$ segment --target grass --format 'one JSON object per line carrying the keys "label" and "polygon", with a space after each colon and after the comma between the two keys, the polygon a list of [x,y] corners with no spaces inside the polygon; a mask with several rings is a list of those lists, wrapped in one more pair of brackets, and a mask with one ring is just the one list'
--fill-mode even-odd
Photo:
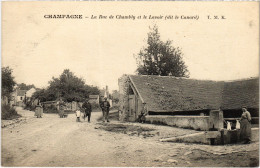
{"label": "grass", "polygon": [[21,115],[19,115],[15,109],[9,105],[2,104],[1,107],[1,116],[2,120],[10,120],[15,119],[21,117]]}

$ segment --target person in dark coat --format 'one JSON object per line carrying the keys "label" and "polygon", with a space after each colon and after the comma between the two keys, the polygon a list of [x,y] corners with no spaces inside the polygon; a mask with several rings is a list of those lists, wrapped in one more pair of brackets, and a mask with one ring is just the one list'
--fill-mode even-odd
{"label": "person in dark coat", "polygon": [[241,116],[240,123],[240,140],[244,143],[246,144],[251,142],[251,114],[247,111],[246,107],[243,107],[242,110],[243,112]]}
{"label": "person in dark coat", "polygon": [[92,109],[92,107],[88,100],[89,99],[86,99],[82,106],[82,107],[84,110],[84,121],[86,116],[87,118],[88,116],[88,122],[90,122],[91,115]]}
{"label": "person in dark coat", "polygon": [[107,100],[107,98],[105,97],[103,102],[100,103],[100,106],[102,110],[103,116],[103,122],[107,121],[108,123],[109,121],[108,117],[109,119],[109,114],[110,104]]}

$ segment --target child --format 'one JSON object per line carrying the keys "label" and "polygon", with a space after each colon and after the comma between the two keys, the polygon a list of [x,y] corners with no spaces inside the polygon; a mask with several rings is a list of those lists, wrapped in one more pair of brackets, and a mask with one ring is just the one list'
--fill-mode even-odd
{"label": "child", "polygon": [[77,103],[76,116],[77,117],[76,122],[80,122],[80,118],[81,114],[79,103]]}
{"label": "child", "polygon": [[76,118],[77,116],[76,122],[80,122],[80,117],[81,113],[79,109],[77,109],[76,112]]}

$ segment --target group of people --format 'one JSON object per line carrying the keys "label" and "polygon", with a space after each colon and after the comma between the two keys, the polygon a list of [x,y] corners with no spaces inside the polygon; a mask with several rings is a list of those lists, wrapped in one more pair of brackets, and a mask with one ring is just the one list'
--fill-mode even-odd
{"label": "group of people", "polygon": [[[81,112],[83,112],[83,118],[85,122],[85,118],[88,117],[88,122],[90,122],[91,115],[92,109],[92,107],[88,100],[89,99],[85,99],[84,103],[83,103],[81,108],[79,102],[77,105],[77,109],[75,113],[77,118],[76,117],[76,122],[80,122]],[[103,122],[109,122],[109,116],[110,104],[106,97],[105,96],[104,101],[100,102],[100,107],[102,110],[103,118]]]}
{"label": "group of people", "polygon": [[76,122],[80,122],[81,112],[83,112],[83,119],[85,120],[86,117],[88,117],[88,122],[90,122],[91,115],[92,109],[92,107],[88,100],[89,99],[85,99],[85,101],[82,105],[82,106],[81,108],[79,103],[77,103],[77,108],[75,113],[77,118],[76,117]]}

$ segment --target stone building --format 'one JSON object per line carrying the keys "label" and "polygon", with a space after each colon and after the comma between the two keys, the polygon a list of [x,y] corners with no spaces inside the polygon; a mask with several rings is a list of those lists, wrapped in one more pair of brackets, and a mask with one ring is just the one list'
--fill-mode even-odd
{"label": "stone building", "polygon": [[14,105],[19,106],[24,106],[24,98],[25,100],[27,90],[21,90],[17,88],[12,94],[11,97],[12,95],[12,100]]}
{"label": "stone building", "polygon": [[209,116],[210,110],[222,110],[223,112],[224,118],[233,118],[240,117],[242,113],[241,108],[243,106],[247,106],[253,117],[258,117],[259,103],[259,79],[257,78],[229,81],[222,81],[200,80],[185,78],[165,76],[139,75],[123,75],[119,80],[119,92],[120,96],[119,100],[120,104],[119,111],[119,117],[121,121],[137,121],[141,113],[144,113],[148,116],[162,115],[173,116]]}

